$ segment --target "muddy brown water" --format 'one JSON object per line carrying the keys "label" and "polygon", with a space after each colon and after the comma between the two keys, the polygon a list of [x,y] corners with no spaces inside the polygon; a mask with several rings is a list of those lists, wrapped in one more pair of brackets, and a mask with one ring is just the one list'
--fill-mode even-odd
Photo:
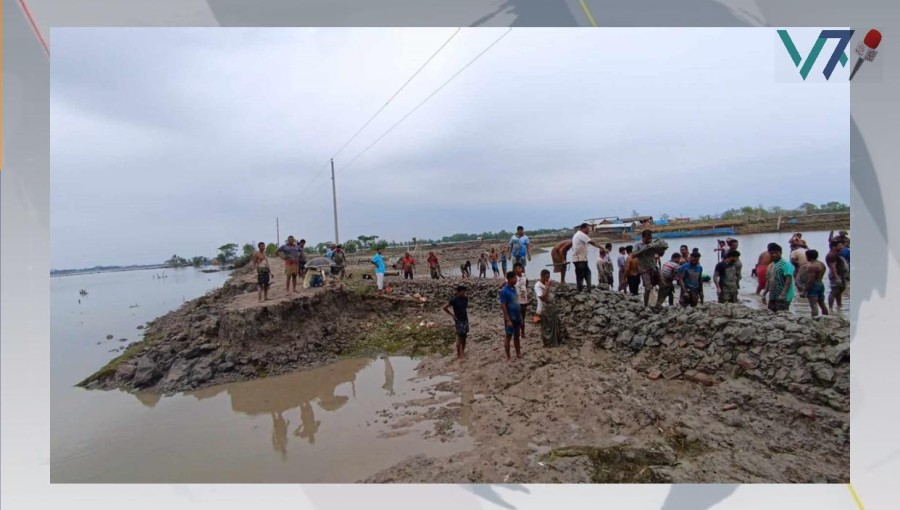
{"label": "muddy brown water", "polygon": [[[403,357],[343,359],[331,365],[287,375],[214,387],[168,397],[112,391],[87,391],[73,385],[117,354],[108,352],[140,338],[137,326],[200,294],[224,282],[225,274],[215,278],[188,270],[159,282],[147,272],[89,275],[51,280],[51,483],[149,482],[154,483],[225,482],[355,482],[417,454],[445,457],[474,446],[467,434],[466,406],[453,427],[453,440],[425,438],[436,424],[425,420],[400,429],[392,429],[378,413],[404,401],[435,397],[448,399],[442,405],[464,403],[472,399],[434,390],[434,386],[449,379],[416,377],[417,360]],[[84,287],[91,293],[78,304],[77,292]],[[128,303],[141,305],[130,309]]]}

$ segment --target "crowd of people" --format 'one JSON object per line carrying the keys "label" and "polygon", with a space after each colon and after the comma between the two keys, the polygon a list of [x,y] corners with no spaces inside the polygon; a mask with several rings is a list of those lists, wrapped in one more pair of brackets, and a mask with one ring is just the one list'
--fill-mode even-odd
{"label": "crowd of people", "polygon": [[[718,242],[717,259],[711,278],[704,274],[699,248],[682,245],[665,260],[668,246],[663,239],[654,239],[652,230],[644,230],[637,244],[619,247],[617,287],[611,256],[612,243],[600,244],[589,237],[590,225],[581,224],[572,238],[560,242],[551,249],[552,268],[560,275],[560,284],[564,286],[568,266],[567,255],[571,250],[577,291],[591,290],[593,283],[587,253],[588,245],[598,248],[599,254],[596,264],[598,289],[638,295],[643,287],[643,304],[648,307],[653,290],[657,291],[655,306],[675,306],[675,288],[679,290],[678,304],[683,307],[694,307],[704,302],[704,283],[712,281],[718,303],[738,303],[743,269],[738,239],[729,238]],[[770,243],[750,272],[758,281],[756,292],[770,311],[788,311],[796,295],[808,301],[812,316],[840,313],[843,295],[850,277],[850,239],[847,231],[840,231],[836,237],[832,231],[829,236],[829,249],[823,263],[817,250],[810,249],[800,232],[789,239],[790,254],[785,259],[781,245]],[[511,346],[515,349],[516,358],[521,358],[521,338],[525,336],[525,320],[529,303],[528,282],[524,269],[531,257],[527,237],[520,226],[508,246],[514,264],[499,292],[505,335],[504,348],[507,360],[512,360]],[[550,270],[543,269],[533,289],[537,305],[532,321],[540,326],[544,346],[559,345],[564,335],[554,303]],[[459,286],[455,295],[444,308],[454,319],[457,336],[457,357],[464,358],[468,324],[466,287]],[[491,256],[479,258],[479,276],[484,277],[487,263],[496,260],[492,249]],[[830,289],[826,304],[824,279],[827,275]],[[492,264],[495,275],[498,268]]]}
{"label": "crowd of people", "polygon": [[[308,258],[305,239],[296,240],[295,236],[289,235],[285,244],[277,248],[275,255],[284,261],[285,285],[286,292],[298,293],[297,286],[298,278],[303,282],[302,286],[306,287],[318,285],[310,278],[314,275],[307,266]],[[258,246],[258,251],[254,253],[251,259],[251,263],[257,273],[258,301],[262,302],[268,300],[268,292],[272,279],[272,275],[266,250],[266,243],[260,242]],[[346,254],[341,245],[331,244],[324,255],[331,274],[339,278],[344,278],[346,274]]]}
{"label": "crowd of people", "polygon": [[[594,286],[605,291],[619,292],[641,297],[645,306],[650,306],[652,293],[656,290],[655,306],[676,306],[676,288],[678,292],[677,305],[684,307],[695,307],[705,302],[704,283],[712,282],[719,303],[738,303],[743,271],[739,241],[731,238],[718,242],[717,259],[711,277],[703,272],[700,249],[682,245],[667,257],[668,245],[664,239],[654,238],[650,229],[642,231],[639,243],[618,247],[618,256],[614,264],[612,243],[601,244],[589,237],[590,225],[582,223],[571,238],[557,243],[550,251],[553,272],[559,275],[559,285],[565,285],[569,264],[574,266],[576,290],[590,292]],[[770,311],[788,311],[797,296],[808,301],[811,316],[839,313],[850,276],[850,238],[845,230],[830,233],[824,259],[818,250],[810,249],[801,232],[794,234],[788,242],[789,252],[785,258],[781,245],[773,242],[758,257],[750,273],[757,281],[756,293]],[[477,261],[478,278],[487,279],[489,267],[493,278],[506,278],[497,292],[504,323],[506,357],[511,361],[513,348],[517,358],[521,358],[521,338],[525,336],[525,324],[532,291],[536,305],[531,321],[540,327],[542,342],[546,347],[560,344],[564,334],[554,302],[554,283],[549,269],[543,269],[531,290],[524,270],[532,257],[531,242],[520,225],[503,249],[492,248],[480,254]],[[285,261],[286,291],[296,293],[297,278],[307,275],[305,241],[289,236],[286,244],[277,249],[276,255]],[[461,284],[443,309],[453,317],[457,336],[457,356],[463,359],[469,330],[466,287]],[[260,301],[267,300],[271,274],[263,243],[259,243],[259,252],[254,254],[252,261],[257,271]],[[332,275],[343,278],[345,272],[346,256],[341,246],[331,245],[325,255],[330,262]],[[407,280],[415,277],[416,259],[406,251],[393,265]],[[383,291],[386,266],[382,248],[372,258],[377,289]],[[429,251],[427,261],[432,279],[444,278],[438,257]],[[588,246],[595,246],[599,253],[595,266],[597,274],[595,280],[588,259]],[[472,278],[471,260],[460,265],[461,278]],[[825,277],[829,288],[826,296]],[[571,251],[571,262],[566,260]]]}

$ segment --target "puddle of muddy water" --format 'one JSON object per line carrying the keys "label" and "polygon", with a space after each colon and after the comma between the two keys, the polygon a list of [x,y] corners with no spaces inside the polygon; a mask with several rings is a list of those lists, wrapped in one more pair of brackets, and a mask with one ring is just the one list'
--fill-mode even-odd
{"label": "puddle of muddy water", "polygon": [[[360,480],[416,454],[444,457],[473,447],[473,442],[464,432],[469,420],[467,409],[473,395],[453,395],[432,389],[447,378],[418,378],[414,370],[419,361],[400,357],[344,359],[328,366],[287,375],[247,382],[229,384],[171,397],[120,392],[76,391],[68,394],[84,412],[67,414],[67,424],[56,428],[51,447],[51,482],[222,482],[289,482],[293,483],[350,482]],[[423,438],[436,424],[425,420],[400,430],[392,429],[380,414],[405,401],[443,396],[463,407],[462,416],[454,426],[457,437],[448,441]]]}

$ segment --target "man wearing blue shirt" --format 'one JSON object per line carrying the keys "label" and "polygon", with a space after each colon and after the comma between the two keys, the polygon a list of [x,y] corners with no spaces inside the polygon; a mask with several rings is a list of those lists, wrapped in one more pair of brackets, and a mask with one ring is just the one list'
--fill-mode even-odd
{"label": "man wearing blue shirt", "polygon": [[380,248],[376,250],[376,255],[371,259],[371,263],[376,266],[375,271],[377,287],[379,291],[383,290],[384,284],[385,269],[385,265],[382,254],[382,249]]}
{"label": "man wearing blue shirt", "polygon": [[505,337],[504,348],[508,362],[511,360],[510,351],[510,341],[513,340],[517,358],[521,358],[520,335],[523,320],[516,290],[517,276],[515,272],[512,271],[507,273],[507,284],[503,286],[500,292],[500,301],[504,316],[505,332]]}
{"label": "man wearing blue shirt", "polygon": [[678,271],[680,276],[680,284],[682,292],[680,300],[682,306],[687,307],[687,306],[694,307],[698,304],[702,290],[702,267],[699,263],[700,256],[699,252],[690,253],[689,262],[682,264]]}
{"label": "man wearing blue shirt", "polygon": [[525,235],[523,226],[518,226],[515,234],[511,239],[509,243],[509,257],[513,260],[513,265],[520,264],[524,267],[526,266],[526,262],[531,260],[530,249],[530,239]]}

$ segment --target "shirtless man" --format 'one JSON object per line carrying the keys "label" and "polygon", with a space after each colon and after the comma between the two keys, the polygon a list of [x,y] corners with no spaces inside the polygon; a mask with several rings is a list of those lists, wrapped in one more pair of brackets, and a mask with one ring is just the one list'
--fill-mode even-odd
{"label": "shirtless man", "polygon": [[826,272],[826,268],[825,264],[818,260],[819,253],[815,250],[807,250],[806,255],[808,262],[806,269],[806,277],[807,281],[806,290],[806,296],[809,301],[812,316],[815,317],[819,314],[819,309],[823,315],[828,315],[829,313],[825,303],[825,287],[823,281]]}
{"label": "shirtless man", "polygon": [[627,256],[625,268],[625,274],[629,291],[633,296],[637,296],[639,288],[641,282],[641,278],[638,258],[632,255],[633,250],[633,246],[629,245],[626,249]]}
{"label": "shirtless man", "polygon": [[258,242],[258,252],[254,253],[252,260],[253,265],[257,272],[258,294],[258,301],[261,302],[268,299],[267,295],[270,284],[271,273],[267,257],[265,251],[267,245],[263,242]]}
{"label": "shirtless man", "polygon": [[553,264],[553,271],[556,273],[560,273],[560,283],[565,286],[565,277],[567,270],[566,256],[568,252],[572,247],[573,244],[571,239],[567,239],[555,245],[551,251],[551,257]]}
{"label": "shirtless man", "polygon": [[767,279],[767,270],[772,261],[771,257],[768,251],[764,251],[759,255],[757,264],[751,273],[758,279],[758,285],[756,293],[758,295],[765,290]]}
{"label": "shirtless man", "polygon": [[842,243],[833,240],[830,244],[831,249],[826,257],[825,261],[829,270],[829,279],[831,290],[828,299],[828,306],[832,314],[836,312],[834,306],[836,302],[838,312],[840,312],[842,305],[842,295],[846,288],[846,277],[849,272],[846,265],[846,261],[841,257],[840,252],[842,248]]}

